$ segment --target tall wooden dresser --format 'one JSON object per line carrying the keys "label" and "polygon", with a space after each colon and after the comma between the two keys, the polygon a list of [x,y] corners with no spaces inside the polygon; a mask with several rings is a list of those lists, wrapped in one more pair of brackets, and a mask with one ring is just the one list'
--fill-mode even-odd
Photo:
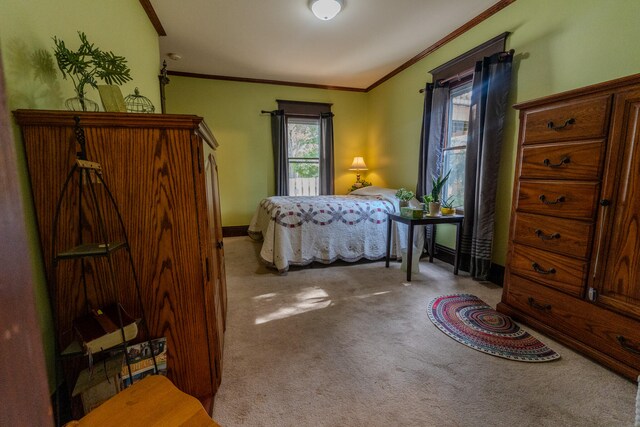
{"label": "tall wooden dresser", "polygon": [[510,230],[510,240],[503,297],[498,310],[528,324],[630,378],[635,380],[640,372],[640,74],[515,105],[520,111],[520,132]]}
{"label": "tall wooden dresser", "polygon": [[[142,301],[152,337],[167,337],[168,359],[168,376],[179,389],[200,399],[208,410],[212,410],[213,398],[221,380],[223,341],[226,306],[226,288],[215,157],[216,141],[200,117],[187,115],[107,113],[85,113],[61,111],[19,110],[14,113],[22,132],[38,225],[45,270],[49,274],[51,267],[51,231],[56,201],[68,172],[74,163],[78,148],[74,134],[74,117],[79,117],[79,123],[86,135],[88,159],[101,164],[104,178],[121,212],[139,282]],[[51,294],[52,303],[70,320],[84,308],[81,298],[60,298]],[[141,311],[133,294],[128,296],[127,306],[135,306],[133,315],[139,316]],[[62,325],[57,337],[59,342],[67,340],[68,325]]]}

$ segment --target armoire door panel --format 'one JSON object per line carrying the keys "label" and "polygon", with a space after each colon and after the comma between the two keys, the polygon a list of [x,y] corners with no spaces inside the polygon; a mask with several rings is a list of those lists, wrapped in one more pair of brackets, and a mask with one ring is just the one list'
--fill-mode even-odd
{"label": "armoire door panel", "polygon": [[[640,318],[640,144],[640,93],[629,94],[624,101],[624,123],[618,145],[620,149],[615,158],[610,159],[612,163],[606,178],[605,187],[613,189],[610,205],[602,208],[605,212],[608,223],[604,225],[601,238],[603,242],[598,254],[597,286],[600,296],[597,303],[610,306],[618,310]],[[614,186],[612,180],[618,183]]]}

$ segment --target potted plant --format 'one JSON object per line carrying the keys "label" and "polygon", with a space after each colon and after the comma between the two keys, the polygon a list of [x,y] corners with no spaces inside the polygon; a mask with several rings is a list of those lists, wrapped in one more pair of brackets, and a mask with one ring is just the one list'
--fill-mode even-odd
{"label": "potted plant", "polygon": [[73,82],[77,98],[69,98],[65,103],[69,110],[98,111],[98,104],[85,97],[85,84],[97,89],[97,78],[109,85],[114,84],[120,85],[131,80],[130,70],[126,64],[126,59],[109,51],[105,52],[88,42],[86,35],[82,32],[78,32],[81,43],[77,51],[73,51],[67,48],[63,40],[53,37],[55,48],[54,52],[58,66],[65,80],[69,76]]}
{"label": "potted plant", "polygon": [[409,200],[411,200],[414,196],[414,192],[404,189],[406,188],[401,188],[396,192],[395,196],[400,200],[399,205],[400,207],[404,207],[408,206]]}
{"label": "potted plant", "polygon": [[440,209],[441,205],[440,200],[440,195],[444,185],[448,179],[451,171],[450,169],[449,171],[444,177],[440,176],[432,178],[432,187],[431,194],[423,197],[426,205],[428,203],[430,216],[436,216],[440,215]]}
{"label": "potted plant", "polygon": [[443,201],[442,199],[441,204],[440,211],[444,216],[453,215],[455,212],[455,206],[454,208],[453,203],[454,197],[452,196]]}

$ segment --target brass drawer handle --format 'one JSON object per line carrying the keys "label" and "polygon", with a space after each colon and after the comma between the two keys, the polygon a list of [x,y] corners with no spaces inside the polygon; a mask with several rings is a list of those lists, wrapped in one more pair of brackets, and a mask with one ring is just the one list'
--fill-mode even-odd
{"label": "brass drawer handle", "polygon": [[549,304],[543,304],[537,303],[533,297],[528,297],[528,303],[531,307],[544,312],[550,312],[552,308],[553,307]]}
{"label": "brass drawer handle", "polygon": [[553,205],[565,202],[567,198],[563,195],[557,197],[555,201],[553,201],[547,200],[546,196],[543,194],[539,196],[539,200],[546,205]]}
{"label": "brass drawer handle", "polygon": [[623,348],[624,349],[628,351],[636,354],[640,354],[640,349],[639,349],[635,346],[632,345],[629,340],[627,340],[623,335],[622,337],[621,335],[616,337],[619,343]]}
{"label": "brass drawer handle", "polygon": [[552,164],[549,158],[543,160],[543,164],[548,167],[553,168],[561,167],[562,165],[571,163],[570,162],[570,156],[566,156],[561,159],[559,163],[555,164]]}
{"label": "brass drawer handle", "polygon": [[551,121],[548,122],[547,125],[548,128],[555,131],[559,131],[566,128],[567,126],[575,124],[576,120],[575,118],[571,118],[567,120],[566,120],[564,124],[559,126],[555,126],[553,122]]}
{"label": "brass drawer handle", "polygon": [[556,232],[557,233],[549,234],[544,234],[542,230],[536,228],[535,233],[537,237],[544,241],[556,239],[560,239],[560,234]]}
{"label": "brass drawer handle", "polygon": [[556,269],[555,268],[551,268],[548,270],[543,269],[540,265],[535,262],[533,262],[532,265],[533,270],[538,273],[547,275],[556,273]]}

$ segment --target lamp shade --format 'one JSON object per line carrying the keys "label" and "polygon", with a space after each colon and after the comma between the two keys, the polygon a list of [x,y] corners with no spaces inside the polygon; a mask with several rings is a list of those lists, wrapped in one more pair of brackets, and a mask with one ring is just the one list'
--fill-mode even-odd
{"label": "lamp shade", "polygon": [[323,20],[329,20],[335,17],[341,10],[342,6],[341,1],[337,0],[313,0],[311,6],[312,11],[317,18]]}
{"label": "lamp shade", "polygon": [[349,170],[353,170],[357,171],[362,170],[368,170],[368,169],[363,159],[363,157],[354,157],[353,162],[349,169]]}

